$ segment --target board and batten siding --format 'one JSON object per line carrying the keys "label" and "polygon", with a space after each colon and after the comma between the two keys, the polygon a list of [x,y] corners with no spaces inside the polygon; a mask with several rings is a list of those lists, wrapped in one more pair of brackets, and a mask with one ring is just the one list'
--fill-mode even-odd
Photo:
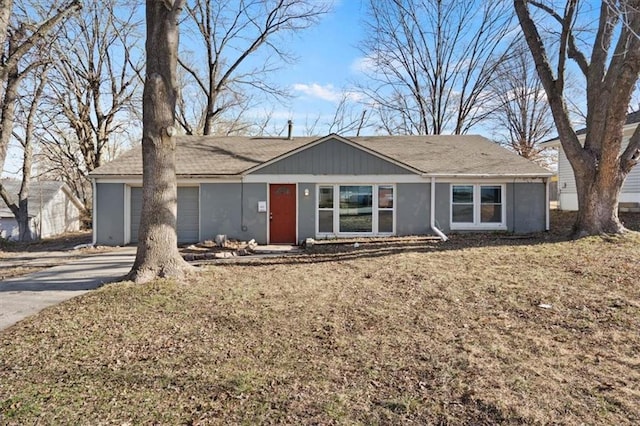
{"label": "board and batten siding", "polygon": [[261,175],[293,174],[304,175],[400,175],[412,174],[412,172],[400,166],[338,140],[330,139],[291,155],[257,170],[252,174]]}
{"label": "board and batten siding", "polygon": [[200,220],[201,226],[200,236],[202,240],[213,240],[217,234],[224,234],[230,239],[245,241],[253,239],[260,244],[267,244],[268,212],[258,212],[258,202],[267,201],[268,187],[267,183],[201,183],[200,187],[201,207],[201,216]]}
{"label": "board and batten siding", "polygon": [[396,225],[395,234],[399,236],[416,235],[425,235],[434,234],[430,227],[430,223],[431,183],[408,183],[396,185],[395,204]]}
{"label": "board and batten siding", "polygon": [[97,183],[95,197],[94,229],[96,241],[97,245],[117,246],[125,244],[124,237],[125,230],[124,211],[125,184],[121,183]]}
{"label": "board and batten siding", "polygon": [[[199,233],[200,229],[199,218],[199,187],[177,187],[177,223],[176,223],[178,243],[191,243],[199,241]],[[130,215],[130,224],[131,228],[130,237],[132,243],[137,242],[139,229],[142,206],[142,187],[131,187]]]}
{"label": "board and batten siding", "polygon": [[[558,193],[559,209],[573,211],[578,210],[577,192],[573,170],[561,146],[558,149]],[[635,166],[627,177],[621,189],[620,202],[636,202],[640,203],[640,167]],[[627,143],[623,143],[622,151],[626,148]]]}

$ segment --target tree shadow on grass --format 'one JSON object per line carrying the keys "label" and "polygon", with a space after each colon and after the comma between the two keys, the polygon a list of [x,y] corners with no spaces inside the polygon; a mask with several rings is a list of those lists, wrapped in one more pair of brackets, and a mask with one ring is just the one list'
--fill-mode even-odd
{"label": "tree shadow on grass", "polygon": [[[460,251],[478,248],[497,247],[529,247],[546,244],[555,244],[571,241],[570,232],[576,217],[576,212],[551,211],[551,231],[522,235],[517,235],[501,232],[481,232],[450,234],[448,241],[441,241],[432,237],[402,237],[383,239],[371,239],[365,238],[328,241],[318,241],[316,245],[305,250],[304,254],[258,259],[250,259],[236,258],[231,261],[236,264],[240,261],[246,266],[271,265],[280,265],[306,263],[339,262],[360,259],[372,259],[404,253],[431,253],[451,251]],[[620,213],[620,219],[629,230],[640,231],[640,213]],[[226,262],[213,262],[222,265]]]}
{"label": "tree shadow on grass", "polygon": [[486,247],[512,247],[559,243],[570,240],[568,237],[558,237],[546,234],[536,234],[529,236],[520,236],[489,234],[452,235],[447,242],[424,238],[408,240],[402,238],[379,241],[356,240],[351,239],[344,243],[338,240],[327,243],[321,243],[307,249],[301,254],[260,258],[239,257],[233,259],[229,262],[224,260],[198,263],[201,265],[212,264],[220,265],[241,263],[245,266],[279,265],[313,263],[340,262],[361,259],[372,259],[408,253],[432,253],[463,250]]}

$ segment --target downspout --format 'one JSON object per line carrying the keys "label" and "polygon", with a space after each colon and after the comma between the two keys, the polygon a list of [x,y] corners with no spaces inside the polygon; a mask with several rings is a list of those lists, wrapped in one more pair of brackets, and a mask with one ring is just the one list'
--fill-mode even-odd
{"label": "downspout", "polygon": [[447,241],[448,237],[439,229],[435,226],[435,195],[436,193],[435,188],[436,178],[431,176],[431,181],[430,214],[430,227],[433,232],[440,237],[442,241]]}
{"label": "downspout", "polygon": [[96,246],[97,240],[97,199],[96,182],[96,178],[91,178],[92,184],[92,246]]}
{"label": "downspout", "polygon": [[549,177],[544,179],[545,183],[545,203],[546,201],[545,208],[545,230],[548,231],[550,230],[550,181]]}

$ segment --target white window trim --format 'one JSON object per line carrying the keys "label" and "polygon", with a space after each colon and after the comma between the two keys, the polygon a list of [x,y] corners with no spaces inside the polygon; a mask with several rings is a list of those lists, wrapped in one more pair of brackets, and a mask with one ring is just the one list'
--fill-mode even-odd
{"label": "white window trim", "polygon": [[[314,209],[315,211],[315,230],[316,238],[356,237],[391,236],[395,235],[396,229],[397,207],[397,188],[395,184],[387,183],[344,183],[320,184],[316,184],[316,201]],[[373,198],[372,203],[372,232],[340,232],[340,209],[339,204],[340,190],[340,186],[371,186]],[[319,212],[322,210],[326,211],[330,209],[319,207],[320,191],[321,187],[333,187],[333,228],[334,232],[319,232]],[[393,211],[393,219],[392,232],[378,232],[379,223],[378,222],[379,211]],[[393,190],[393,208],[379,208],[379,186],[386,187],[391,187]]]}
{"label": "white window trim", "polygon": [[[450,209],[450,230],[507,230],[506,215],[506,185],[503,183],[464,183],[454,183],[450,184],[450,200],[449,205]],[[499,186],[501,189],[501,215],[502,221],[499,223],[481,223],[481,188],[485,186]],[[473,186],[473,206],[474,222],[453,222],[453,190],[454,186]]]}

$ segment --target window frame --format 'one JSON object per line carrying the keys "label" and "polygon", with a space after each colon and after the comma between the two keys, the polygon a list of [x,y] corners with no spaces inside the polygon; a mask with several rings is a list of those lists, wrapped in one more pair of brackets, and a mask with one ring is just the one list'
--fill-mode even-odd
{"label": "window frame", "polygon": [[[315,221],[315,230],[316,238],[347,237],[370,236],[390,236],[395,235],[396,230],[397,204],[397,188],[395,184],[387,183],[374,184],[372,183],[340,183],[326,184],[316,184]],[[340,232],[340,187],[364,186],[371,187],[372,195],[372,223],[371,232]],[[333,232],[319,232],[320,224],[319,219],[320,215],[320,211],[329,211],[333,211]],[[379,232],[379,211],[392,211],[392,232]],[[320,194],[321,188],[326,188],[333,187],[333,208],[320,208]],[[379,188],[391,188],[393,196],[393,203],[391,208],[385,207],[379,207]]]}
{"label": "window frame", "polygon": [[[506,207],[507,203],[506,196],[506,184],[502,183],[459,183],[450,183],[450,208],[449,221],[451,230],[507,230],[506,213]],[[469,203],[453,203],[454,188],[460,186],[469,186],[473,187],[473,222],[453,222],[453,205],[458,204],[469,205]],[[481,217],[483,204],[481,197],[483,187],[495,187],[500,188],[500,200],[501,222],[482,222]],[[496,205],[499,203],[486,203],[485,204]]]}
{"label": "window frame", "polygon": [[[332,227],[335,231],[335,213],[336,205],[335,190],[334,185],[316,185],[316,193],[315,214],[316,218],[315,221],[315,226],[316,234],[319,234],[320,222],[320,211],[332,211]],[[320,207],[320,194],[322,188],[331,188],[332,192],[332,207]],[[323,232],[323,234],[333,234],[333,232],[329,233]]]}

